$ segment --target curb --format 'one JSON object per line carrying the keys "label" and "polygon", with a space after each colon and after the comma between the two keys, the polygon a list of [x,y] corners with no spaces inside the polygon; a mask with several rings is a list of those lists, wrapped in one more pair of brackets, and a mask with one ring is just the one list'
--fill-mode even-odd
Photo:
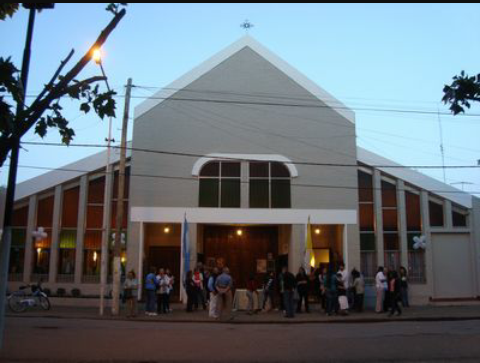
{"label": "curb", "polygon": [[84,320],[107,321],[138,322],[157,323],[212,324],[252,325],[291,325],[314,324],[356,324],[375,323],[398,322],[433,322],[456,321],[480,320],[480,316],[448,317],[406,317],[398,318],[398,317],[374,319],[370,318],[362,318],[352,319],[344,318],[340,320],[305,320],[301,321],[297,320],[284,320],[240,321],[235,320],[235,318],[227,320],[211,320],[207,319],[203,320],[181,319],[171,320],[149,319],[141,318],[111,317],[89,316],[72,316],[50,315],[21,315],[7,314],[6,317],[31,318],[53,319],[64,320]]}

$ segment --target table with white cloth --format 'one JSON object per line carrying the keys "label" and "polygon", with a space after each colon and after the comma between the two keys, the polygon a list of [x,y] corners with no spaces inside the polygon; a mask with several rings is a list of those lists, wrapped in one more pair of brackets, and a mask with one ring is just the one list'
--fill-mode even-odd
{"label": "table with white cloth", "polygon": [[[236,289],[233,301],[233,307],[232,305],[233,310],[246,310],[248,306],[248,302],[247,291],[246,289]],[[258,294],[253,293],[253,310],[258,310],[262,309],[263,302],[264,298],[263,290],[257,290]]]}

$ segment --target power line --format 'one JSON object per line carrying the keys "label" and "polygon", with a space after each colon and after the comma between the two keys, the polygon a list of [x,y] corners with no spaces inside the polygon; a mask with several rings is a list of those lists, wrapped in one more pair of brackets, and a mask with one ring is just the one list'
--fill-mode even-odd
{"label": "power line", "polygon": [[[148,99],[184,101],[193,102],[200,102],[224,104],[252,105],[267,106],[292,107],[317,108],[323,108],[337,110],[342,110],[362,112],[374,112],[391,113],[410,114],[433,115],[437,115],[438,111],[404,109],[365,107],[348,107],[343,105],[338,102],[338,106],[332,105],[311,104],[303,103],[290,103],[266,102],[239,100],[226,100],[218,99],[198,98],[176,97],[173,96],[165,97],[154,96],[132,96],[131,99]],[[462,114],[455,115],[455,117],[480,117],[480,114],[464,113]],[[302,101],[301,99],[272,97],[263,96],[268,99],[284,99],[288,101]],[[259,97],[252,94],[244,94],[244,96],[257,98]],[[444,112],[440,115],[447,116],[454,116],[450,113]],[[112,97],[119,98],[124,98],[126,95],[119,95],[119,94]],[[36,95],[28,95],[27,98],[36,98]],[[230,93],[227,92],[217,92],[217,93],[226,95]],[[189,90],[179,89],[177,91],[187,91]],[[198,91],[205,93],[210,91]],[[4,95],[10,98],[10,95]]]}
{"label": "power line", "polygon": [[[149,99],[164,100],[177,101],[198,102],[222,104],[252,105],[263,106],[271,106],[305,108],[317,108],[338,110],[357,111],[384,112],[407,114],[437,115],[439,113],[435,111],[431,111],[400,109],[392,109],[370,108],[364,107],[364,108],[341,106],[334,106],[315,104],[287,103],[258,102],[239,100],[228,100],[200,98],[172,97],[163,97],[153,96],[149,97],[143,96],[131,96],[135,99]],[[480,117],[480,114],[460,114],[464,117]],[[440,115],[451,116],[451,114],[445,112]],[[123,98],[123,95],[117,95],[116,98]]]}
{"label": "power line", "polygon": [[[473,169],[480,168],[480,165],[451,165],[447,166],[425,165],[411,165],[407,166],[403,165],[368,165],[373,168],[390,168],[397,169],[404,168],[411,169],[415,168],[420,169]],[[197,153],[175,152],[140,148],[126,147],[127,150],[141,152],[167,155],[189,157],[207,157],[208,155]],[[60,147],[74,147],[97,148],[106,148],[106,145],[98,144],[74,144],[66,145],[62,143],[53,143],[31,142],[22,142],[21,144],[30,145]],[[353,167],[357,168],[358,164],[325,163],[305,161],[289,161],[285,164],[316,166],[345,167]],[[237,161],[240,160],[250,162],[258,162],[258,160],[245,158],[238,158],[223,156],[218,159],[229,160],[233,160]],[[119,146],[111,146],[111,148],[118,149],[123,149]],[[261,160],[268,162],[279,162],[276,160]]]}
{"label": "power line", "polygon": [[[298,187],[332,189],[359,190],[382,190],[382,188],[369,187],[349,186],[330,185],[314,184],[291,183],[291,187]],[[56,168],[40,166],[22,165],[18,166],[22,168],[40,170],[57,171],[81,173],[83,174],[88,173],[102,174],[106,175],[106,171],[97,171],[63,168]],[[196,182],[202,179],[201,177],[193,177],[171,176],[164,175],[142,174],[134,174],[130,173],[129,176],[136,177],[166,179],[190,181]],[[429,190],[429,192],[434,193],[463,194],[480,194],[480,191],[473,191],[467,192],[459,190]],[[239,177],[238,182],[242,184],[248,184],[250,181],[241,181]],[[411,191],[408,189],[398,189],[405,191]]]}

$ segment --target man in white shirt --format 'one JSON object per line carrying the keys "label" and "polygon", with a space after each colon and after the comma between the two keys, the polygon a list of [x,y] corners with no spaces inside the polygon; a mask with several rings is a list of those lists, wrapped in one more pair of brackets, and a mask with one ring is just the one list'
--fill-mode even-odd
{"label": "man in white shirt", "polygon": [[378,271],[375,278],[376,290],[376,310],[375,308],[376,313],[381,313],[383,310],[383,301],[384,297],[385,289],[386,278],[384,274],[384,270],[382,266],[380,266],[377,271]]}
{"label": "man in white shirt", "polygon": [[339,269],[337,273],[341,273],[341,279],[345,288],[349,306],[349,309],[353,304],[353,297],[349,288],[350,284],[350,277],[348,272],[346,268],[345,269],[345,265],[342,261],[339,266]]}

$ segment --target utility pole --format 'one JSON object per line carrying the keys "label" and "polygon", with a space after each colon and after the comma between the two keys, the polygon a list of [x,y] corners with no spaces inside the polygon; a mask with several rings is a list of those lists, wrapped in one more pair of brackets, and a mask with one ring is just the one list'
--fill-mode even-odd
{"label": "utility pole", "polygon": [[117,315],[119,314],[120,276],[121,264],[121,236],[123,227],[124,203],[124,193],[126,161],[126,144],[130,101],[131,95],[132,81],[129,77],[126,87],[124,113],[123,117],[120,154],[119,177],[116,214],[114,250],[113,267],[113,288],[112,315]]}
{"label": "utility pole", "polygon": [[[6,304],[6,294],[8,279],[8,270],[10,254],[12,231],[12,223],[14,200],[18,166],[20,143],[20,136],[13,134],[14,140],[14,144],[11,151],[8,181],[5,204],[2,239],[0,246],[0,350],[2,349],[4,337],[5,310]],[[19,124],[22,120],[25,105],[26,91],[27,87],[31,53],[31,45],[32,41],[36,10],[45,9],[50,9],[54,7],[54,3],[35,3],[27,4],[22,5],[29,10],[29,17],[24,51],[23,56],[20,81],[22,89],[21,100],[17,105],[15,122]]]}

